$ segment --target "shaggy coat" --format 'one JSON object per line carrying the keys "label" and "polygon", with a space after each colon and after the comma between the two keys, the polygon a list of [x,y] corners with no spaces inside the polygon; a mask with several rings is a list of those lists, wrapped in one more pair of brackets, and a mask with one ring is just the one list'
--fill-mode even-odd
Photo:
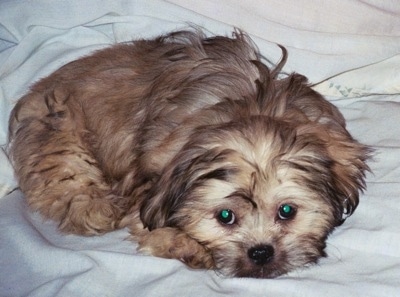
{"label": "shaggy coat", "polygon": [[11,115],[9,130],[9,153],[21,188],[31,209],[57,222],[61,231],[86,235],[95,235],[128,226],[142,252],[158,256],[178,259],[195,268],[213,268],[228,276],[274,277],[317,260],[324,255],[325,241],[329,233],[357,208],[359,200],[359,191],[363,189],[369,149],[352,138],[346,129],[344,119],[339,110],[310,88],[305,77],[298,74],[278,75],[286,60],[287,54],[284,48],[282,61],[272,71],[264,63],[256,47],[247,35],[237,30],[231,38],[219,36],[207,38],[201,31],[174,32],[151,40],[142,40],[116,45],[70,63],[33,85],[30,91],[18,101]]}

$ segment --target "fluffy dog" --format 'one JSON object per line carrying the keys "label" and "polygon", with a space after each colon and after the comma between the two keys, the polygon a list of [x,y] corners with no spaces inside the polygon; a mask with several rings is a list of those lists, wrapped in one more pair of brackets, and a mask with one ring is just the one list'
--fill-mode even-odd
{"label": "fluffy dog", "polygon": [[345,128],[345,121],[339,110],[310,88],[305,77],[298,74],[279,75],[288,55],[283,47],[283,59],[272,70],[266,66],[257,48],[245,33],[236,30],[231,38],[218,36],[208,38],[198,30],[171,33],[152,40],[142,40],[116,45],[70,63],[33,85],[29,93],[20,99],[11,114],[9,133],[10,140],[9,153],[21,188],[31,209],[59,223],[59,229],[64,232],[86,235],[95,235],[128,226],[142,252],[162,257],[179,259],[194,268],[215,269],[227,276],[271,278],[316,261],[323,256],[327,235],[357,208],[360,192],[364,187],[370,149],[354,140]]}

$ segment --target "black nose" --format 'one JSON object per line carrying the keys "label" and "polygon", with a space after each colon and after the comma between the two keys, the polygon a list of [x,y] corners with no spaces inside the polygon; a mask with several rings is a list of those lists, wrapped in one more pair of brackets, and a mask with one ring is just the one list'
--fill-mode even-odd
{"label": "black nose", "polygon": [[274,249],[272,246],[268,245],[258,245],[248,250],[248,256],[255,264],[259,265],[263,265],[269,262],[270,262],[273,257],[274,253]]}

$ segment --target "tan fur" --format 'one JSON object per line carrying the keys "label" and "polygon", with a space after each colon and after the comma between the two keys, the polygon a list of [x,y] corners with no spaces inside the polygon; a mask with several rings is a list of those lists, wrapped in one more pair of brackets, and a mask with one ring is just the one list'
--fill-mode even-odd
{"label": "tan fur", "polygon": [[[286,59],[286,49],[281,62],[272,70],[266,66],[252,41],[243,32],[235,32],[232,38],[218,36],[207,39],[200,31],[172,33],[155,39],[116,45],[66,65],[34,85],[28,94],[19,100],[10,117],[10,154],[20,185],[32,210],[58,222],[60,230],[78,234],[93,235],[128,226],[134,239],[138,241],[142,252],[162,257],[179,259],[194,268],[213,268],[228,276],[274,277],[317,260],[324,255],[325,240],[334,227],[341,224],[343,215],[351,215],[358,204],[359,191],[363,189],[369,149],[352,138],[345,128],[345,121],[337,109],[309,87],[303,76],[294,73],[278,80],[278,74]],[[283,219],[278,214],[282,205],[290,205],[295,211],[293,217]],[[236,218],[231,225],[220,219],[220,210],[229,210]]]}

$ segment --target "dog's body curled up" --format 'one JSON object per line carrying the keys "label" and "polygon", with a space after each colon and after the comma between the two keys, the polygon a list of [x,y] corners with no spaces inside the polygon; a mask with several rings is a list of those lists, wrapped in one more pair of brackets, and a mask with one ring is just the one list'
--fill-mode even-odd
{"label": "dog's body curled up", "polygon": [[192,267],[215,269],[228,276],[274,277],[315,261],[323,255],[327,236],[342,221],[343,215],[351,215],[358,203],[359,191],[363,189],[369,149],[353,139],[346,130],[344,119],[338,110],[309,87],[304,76],[292,74],[280,79],[278,74],[286,59],[286,50],[281,61],[272,71],[263,64],[260,54],[247,35],[237,30],[231,38],[219,36],[207,38],[198,30],[171,33],[152,40],[141,40],[108,48],[68,64],[33,86],[28,94],[19,100],[11,115],[9,154],[15,168],[17,178],[31,208],[44,216],[58,222],[61,231],[92,236],[123,227],[129,227],[142,252],[162,257],[179,259]]}

